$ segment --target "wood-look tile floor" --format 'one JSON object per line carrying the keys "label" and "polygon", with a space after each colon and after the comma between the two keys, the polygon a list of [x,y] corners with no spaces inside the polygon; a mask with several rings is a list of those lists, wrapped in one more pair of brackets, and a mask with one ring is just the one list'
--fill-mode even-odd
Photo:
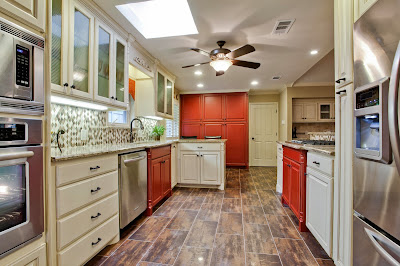
{"label": "wood-look tile floor", "polygon": [[290,209],[280,204],[280,195],[275,193],[276,175],[276,167],[253,167],[248,170],[228,168],[226,190],[178,188],[174,189],[173,195],[158,206],[152,217],[141,216],[136,219],[121,232],[121,241],[105,248],[86,265],[226,265],[334,265],[333,261],[328,256],[310,232],[298,232],[296,224],[298,220]]}

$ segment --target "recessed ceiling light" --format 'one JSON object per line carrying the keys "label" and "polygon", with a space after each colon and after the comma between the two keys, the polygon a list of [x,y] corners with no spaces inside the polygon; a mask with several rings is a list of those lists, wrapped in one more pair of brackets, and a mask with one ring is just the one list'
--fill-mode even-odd
{"label": "recessed ceiling light", "polygon": [[251,85],[258,85],[260,83],[257,81],[253,81],[252,80]]}
{"label": "recessed ceiling light", "polygon": [[115,6],[128,20],[146,39],[195,34],[199,34],[196,26],[189,6],[187,0],[171,0],[167,1],[163,0],[153,0],[149,1],[143,1]]}
{"label": "recessed ceiling light", "polygon": [[200,76],[198,75],[202,75],[202,72],[200,71],[195,71],[194,74]]}
{"label": "recessed ceiling light", "polygon": [[200,83],[196,85],[198,86],[196,87],[202,88],[205,86],[201,83]]}
{"label": "recessed ceiling light", "polygon": [[318,54],[318,50],[313,50],[309,53],[312,55],[314,55]]}

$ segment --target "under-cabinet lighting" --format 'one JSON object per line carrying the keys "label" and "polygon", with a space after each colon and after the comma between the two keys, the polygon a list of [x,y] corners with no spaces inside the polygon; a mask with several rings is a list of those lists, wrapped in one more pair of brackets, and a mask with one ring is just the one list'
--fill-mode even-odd
{"label": "under-cabinet lighting", "polygon": [[163,120],[163,118],[156,116],[145,116],[143,117],[155,120]]}
{"label": "under-cabinet lighting", "polygon": [[108,109],[108,107],[102,105],[76,100],[71,99],[57,96],[51,96],[51,102],[54,103],[58,104],[74,106],[89,109],[91,109],[104,111]]}
{"label": "under-cabinet lighting", "polygon": [[115,6],[128,20],[146,39],[186,35],[195,34],[199,34],[196,26],[189,6],[187,0],[153,0],[149,1],[144,1],[119,5]]}

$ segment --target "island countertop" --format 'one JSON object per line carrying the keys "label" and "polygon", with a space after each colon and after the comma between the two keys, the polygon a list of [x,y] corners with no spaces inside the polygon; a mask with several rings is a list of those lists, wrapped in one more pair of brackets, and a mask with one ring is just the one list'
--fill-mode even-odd
{"label": "island countertop", "polygon": [[281,144],[281,145],[295,149],[312,151],[328,155],[334,156],[335,154],[335,146],[333,145],[318,145],[300,144],[294,143],[287,141],[277,141],[277,143]]}

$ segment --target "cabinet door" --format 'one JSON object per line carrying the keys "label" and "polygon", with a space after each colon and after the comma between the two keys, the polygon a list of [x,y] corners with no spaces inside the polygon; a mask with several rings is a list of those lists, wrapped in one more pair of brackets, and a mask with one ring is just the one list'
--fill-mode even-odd
{"label": "cabinet door", "polygon": [[114,83],[111,99],[113,104],[123,107],[127,107],[129,102],[128,93],[129,88],[128,71],[128,67],[127,54],[128,50],[126,41],[119,37],[115,35],[115,41],[114,46],[115,44],[114,52],[115,50],[114,61],[114,71],[113,75]]}
{"label": "cabinet door", "polygon": [[173,82],[168,79],[166,79],[166,114],[172,116],[173,114],[173,93],[174,87]]}
{"label": "cabinet door", "polygon": [[200,184],[200,156],[198,152],[181,152],[180,154],[181,160],[180,164],[181,168],[180,179],[180,183],[199,184]]}
{"label": "cabinet door", "polygon": [[356,9],[354,13],[355,15],[354,21],[355,21],[363,15],[371,6],[377,2],[377,0],[354,0],[354,5]]}
{"label": "cabinet door", "polygon": [[[44,0],[0,0],[0,7],[4,13],[6,13],[14,18],[16,16],[25,23],[34,27],[39,30],[43,32],[45,31],[46,11],[46,1]],[[63,0],[58,2],[64,2]]]}
{"label": "cabinet door", "polygon": [[305,103],[303,106],[303,114],[305,119],[303,120],[306,122],[316,122],[317,120],[317,103]]}
{"label": "cabinet door", "polygon": [[[336,88],[338,88],[353,81],[353,15],[353,4],[355,0],[350,1],[348,0],[335,0],[334,7],[334,30],[335,42],[334,46],[335,52],[335,72]],[[359,0],[364,2],[368,0],[366,0]],[[338,80],[343,79],[345,80]]]}
{"label": "cabinet door", "polygon": [[321,121],[330,122],[334,122],[334,110],[333,103],[318,103],[318,120]]}
{"label": "cabinet door", "polygon": [[225,138],[224,129],[224,124],[222,123],[204,123],[204,137],[209,136],[221,136],[221,138]]}
{"label": "cabinet door", "polygon": [[223,113],[224,107],[224,96],[221,94],[216,94],[214,95],[204,95],[203,100],[203,115],[204,113],[203,121],[220,121],[224,120],[224,111]]}
{"label": "cabinet door", "polygon": [[113,49],[113,37],[111,29],[110,29],[97,20],[96,19],[95,28],[95,54],[94,69],[95,73],[94,84],[94,98],[97,100],[102,101],[107,103],[111,103],[111,88],[113,87],[112,83],[110,67],[111,67],[112,58],[111,57]]}
{"label": "cabinet door", "polygon": [[294,161],[290,161],[290,180],[289,205],[297,217],[301,216],[300,215],[300,203],[301,205],[300,196],[300,185],[301,180],[300,175],[300,165]]}
{"label": "cabinet door", "polygon": [[220,152],[204,152],[200,153],[200,166],[201,180],[201,184],[205,184],[214,185],[220,184],[220,170],[221,166],[220,159]]}
{"label": "cabinet door", "polygon": [[172,144],[171,147],[171,188],[175,187],[175,186],[177,183],[177,171],[178,173],[177,166],[177,144]]}
{"label": "cabinet door", "polygon": [[71,95],[84,98],[92,98],[93,92],[93,56],[94,24],[94,17],[80,5],[75,1],[71,1],[71,16],[70,14],[71,21],[68,25],[72,28],[68,31],[71,33],[69,40],[70,40],[69,59],[69,72],[70,80],[69,84],[71,89]]}
{"label": "cabinet door", "polygon": [[202,110],[201,106],[202,100],[201,95],[182,95],[181,98],[181,121],[184,122],[200,122],[202,119]]}
{"label": "cabinet door", "polygon": [[162,186],[163,196],[165,196],[170,192],[171,188],[171,160],[169,155],[163,157],[162,168],[163,175],[162,176]]}
{"label": "cabinet door", "polygon": [[248,128],[247,123],[227,123],[225,127],[225,138],[227,139],[226,146],[226,164],[229,166],[246,166],[247,162],[248,154],[248,143],[247,134]]}
{"label": "cabinet door", "polygon": [[202,134],[202,125],[199,123],[183,123],[182,125],[181,136],[197,136],[198,139],[203,137]]}
{"label": "cabinet door", "polygon": [[52,9],[51,32],[51,78],[51,89],[58,92],[65,93],[69,90],[68,81],[68,40],[68,28],[69,8],[70,10],[69,2],[65,0],[52,0]]}
{"label": "cabinet door", "polygon": [[295,122],[304,122],[303,105],[304,104],[293,104],[292,109],[292,121]]}
{"label": "cabinet door", "polygon": [[227,94],[225,97],[225,120],[228,121],[240,121],[247,120],[248,104],[248,99],[247,94],[243,93],[237,93],[239,94],[233,93],[235,94]]}
{"label": "cabinet door", "polygon": [[158,202],[163,196],[162,185],[162,179],[164,174],[162,164],[163,159],[162,157],[151,161],[152,173],[152,193],[151,198],[154,205],[154,202]]}
{"label": "cabinet door", "polygon": [[332,183],[332,179],[319,174],[315,174],[309,171],[307,177],[306,196],[306,209],[307,217],[306,221],[308,229],[310,230],[327,253],[327,254],[331,256],[332,216],[332,189],[333,191]]}
{"label": "cabinet door", "polygon": [[291,188],[290,180],[291,182],[290,175],[291,174],[290,167],[290,161],[285,157],[283,157],[283,180],[282,197],[285,202],[285,203],[289,204],[290,200],[290,186]]}
{"label": "cabinet door", "polygon": [[157,72],[157,101],[156,99],[157,107],[157,112],[161,113],[165,113],[165,77],[159,72]]}

